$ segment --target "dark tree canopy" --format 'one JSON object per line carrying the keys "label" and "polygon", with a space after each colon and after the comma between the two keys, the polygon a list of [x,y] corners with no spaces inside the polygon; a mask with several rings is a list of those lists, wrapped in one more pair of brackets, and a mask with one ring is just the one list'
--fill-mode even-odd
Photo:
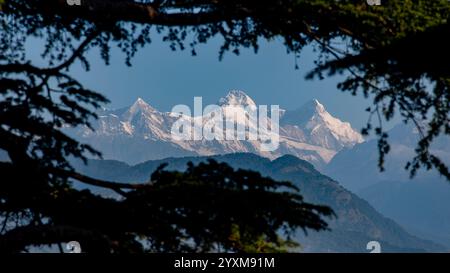
{"label": "dark tree canopy", "polygon": [[[3,180],[5,173],[2,172],[2,187],[0,188],[1,208],[4,226],[0,234],[0,252],[14,252],[25,251],[27,246],[51,244],[76,240],[83,246],[83,251],[98,253],[140,253],[145,251],[160,252],[198,252],[221,251],[246,252],[283,251],[285,247],[295,245],[290,238],[297,229],[312,229],[317,231],[327,229],[327,224],[321,217],[334,215],[330,208],[304,202],[296,187],[291,182],[278,182],[252,171],[235,170],[226,164],[212,160],[195,166],[190,162],[185,172],[169,171],[165,170],[166,165],[160,166],[151,176],[149,184],[127,185],[130,189],[119,191],[121,198],[107,198],[96,195],[87,190],[78,191],[72,188],[70,184],[49,185],[22,172],[13,172],[9,178],[14,181]],[[2,171],[9,170],[14,171],[6,166],[2,166]],[[36,187],[23,190],[23,185]]]}
{"label": "dark tree canopy", "polygon": [[[202,238],[204,231],[185,225],[183,215],[174,215],[181,229],[173,230],[164,226],[144,226],[131,220],[132,226],[124,226],[116,217],[103,222],[96,221],[94,214],[113,208],[124,217],[128,217],[136,204],[156,192],[186,187],[190,190],[208,192],[208,187],[217,187],[222,191],[234,190],[233,194],[244,196],[250,192],[248,182],[237,180],[225,186],[221,184],[205,185],[201,179],[193,186],[189,177],[206,166],[190,167],[187,174],[158,171],[153,179],[165,177],[167,181],[146,186],[97,180],[77,173],[67,160],[72,157],[86,159],[87,153],[99,155],[94,149],[71,138],[62,131],[63,126],[90,126],[89,120],[96,117],[94,111],[108,100],[95,90],[89,90],[69,73],[70,67],[77,61],[88,71],[87,51],[97,48],[107,65],[112,45],[125,52],[125,62],[129,64],[138,49],[151,41],[152,36],[161,35],[173,50],[189,48],[196,55],[196,46],[217,36],[223,38],[223,45],[218,49],[219,59],[228,51],[238,55],[241,48],[252,48],[257,52],[260,39],[282,39],[288,51],[296,58],[305,46],[312,44],[318,48],[317,68],[307,75],[312,78],[347,72],[349,76],[338,87],[355,95],[361,93],[374,101],[367,114],[376,118],[374,126],[370,120],[364,134],[373,129],[379,139],[380,165],[382,169],[385,154],[389,151],[388,137],[382,126],[382,121],[391,119],[396,112],[407,122],[414,122],[421,133],[415,156],[408,165],[412,175],[421,167],[434,168],[450,180],[448,166],[428,150],[438,135],[449,135],[450,84],[448,43],[444,38],[449,32],[450,3],[446,0],[384,0],[382,6],[369,6],[361,0],[162,0],[82,0],[80,6],[69,6],[65,0],[0,0],[0,149],[5,150],[11,160],[0,164],[2,179],[0,186],[0,216],[4,225],[0,226],[1,246],[8,246],[15,239],[12,249],[21,250],[26,243],[44,243],[59,241],[77,235],[81,240],[99,240],[95,247],[119,251],[129,249],[141,251],[135,234],[148,236],[156,234],[165,240],[170,236],[173,241],[154,241],[153,245],[165,250],[190,249],[182,239],[190,236],[201,250],[208,250],[215,241],[227,249],[240,250],[221,237]],[[267,229],[284,227],[281,223],[261,225],[265,230],[252,230],[253,226],[236,218],[235,226],[226,226],[225,232],[238,230],[240,241],[257,236],[272,243],[276,241],[274,232]],[[276,182],[248,174],[260,185],[256,198],[268,195],[272,198],[280,198],[293,213],[301,204],[299,196],[270,193]],[[324,228],[317,215],[330,213],[310,205],[307,211],[316,218],[282,219],[292,227]],[[43,41],[45,66],[37,66],[30,61],[25,51],[25,43],[31,38]],[[72,184],[80,182],[117,191],[125,200],[109,199],[74,189]],[[77,226],[77,222],[70,223],[60,210],[65,210],[83,223],[80,211],[89,211],[93,226]],[[135,211],[136,215],[155,209],[151,203],[141,211]],[[200,205],[189,199],[186,205],[188,210]],[[167,203],[160,203],[170,212],[178,209]],[[35,234],[49,235],[37,242]],[[167,188],[157,186],[168,182]],[[178,183],[186,178],[187,184]],[[219,168],[225,166],[209,163]],[[216,225],[224,224],[217,219]]]}

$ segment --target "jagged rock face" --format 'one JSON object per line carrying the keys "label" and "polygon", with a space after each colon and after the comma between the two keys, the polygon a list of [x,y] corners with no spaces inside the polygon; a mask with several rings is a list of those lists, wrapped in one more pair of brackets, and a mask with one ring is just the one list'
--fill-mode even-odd
{"label": "jagged rock face", "polygon": [[[326,111],[325,107],[316,100],[312,100],[297,110],[293,111],[280,110],[279,146],[276,150],[268,152],[260,149],[261,142],[257,140],[175,140],[171,133],[172,126],[181,116],[177,113],[158,111],[140,98],[132,106],[117,110],[104,110],[99,113],[99,119],[93,122],[95,131],[85,128],[77,129],[74,133],[79,140],[90,144],[102,152],[105,158],[120,160],[132,164],[152,159],[158,159],[173,156],[206,155],[224,154],[239,152],[249,152],[272,158],[287,154],[291,154],[308,161],[320,168],[330,161],[337,152],[345,147],[350,147],[363,141],[362,136],[352,128],[350,124],[339,120]],[[224,121],[234,120],[237,125],[241,125],[247,128],[252,128],[257,131],[258,124],[242,117],[248,116],[249,109],[254,109],[258,106],[248,95],[241,91],[233,90],[219,100],[218,105],[222,111]],[[208,112],[202,117],[191,117],[185,115],[181,118],[187,119],[190,123],[201,126],[208,122],[212,117]]]}

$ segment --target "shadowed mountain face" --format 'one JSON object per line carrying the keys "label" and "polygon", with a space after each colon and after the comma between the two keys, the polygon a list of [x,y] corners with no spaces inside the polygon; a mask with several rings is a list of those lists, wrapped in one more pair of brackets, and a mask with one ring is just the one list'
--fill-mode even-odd
{"label": "shadowed mountain face", "polygon": [[[149,160],[173,157],[199,155],[212,155],[242,152],[252,153],[273,159],[286,154],[291,154],[308,161],[320,168],[330,161],[335,154],[343,148],[350,147],[363,141],[361,135],[353,129],[350,124],[339,120],[326,111],[325,107],[316,100],[311,101],[294,111],[280,110],[279,147],[274,151],[261,151],[261,140],[251,140],[256,138],[241,140],[229,140],[217,138],[213,140],[177,140],[173,137],[171,129],[176,121],[180,119],[180,114],[171,112],[160,112],[139,98],[134,104],[129,107],[117,110],[105,110],[98,113],[99,119],[93,122],[95,131],[85,128],[68,131],[83,143],[88,143],[103,153],[104,158],[118,160],[131,164],[135,164]],[[218,105],[223,115],[223,121],[221,129],[215,122],[214,134],[222,134],[217,132],[227,131],[225,124],[232,122],[233,126],[247,128],[249,135],[261,128],[259,121],[248,120],[249,109],[257,109],[257,104],[247,95],[241,91],[230,91],[227,95],[219,100]],[[212,115],[203,112],[203,116],[192,117],[187,115],[181,117],[195,128],[201,128],[206,124],[211,124]],[[270,127],[271,121],[267,121]]]}
{"label": "shadowed mountain face", "polygon": [[[385,172],[380,172],[377,166],[378,155],[376,139],[355,146],[351,149],[341,150],[324,169],[324,173],[340,181],[344,187],[354,192],[366,200],[384,215],[393,219],[412,233],[450,247],[450,184],[435,171],[428,171],[420,170],[414,179],[410,179],[409,172],[405,170],[406,163],[413,158],[415,146],[419,137],[417,130],[412,126],[400,125],[389,131],[389,142],[391,146],[391,152],[386,156]],[[430,150],[448,165],[450,161],[450,137],[439,137],[433,144]]]}
{"label": "shadowed mountain face", "polygon": [[[445,248],[437,244],[414,237],[393,221],[380,214],[368,203],[339,185],[336,181],[318,172],[310,163],[288,155],[281,157],[272,161],[253,154],[242,153],[210,157],[220,162],[225,162],[236,168],[248,169],[258,171],[264,175],[279,180],[289,180],[295,183],[300,189],[307,202],[331,206],[337,214],[337,219],[329,220],[331,231],[319,232],[311,232],[306,236],[300,232],[296,235],[302,246],[302,251],[309,252],[368,252],[365,247],[369,241],[375,240],[381,242],[382,252],[413,252],[424,251],[433,252],[445,251]],[[99,178],[124,182],[143,182],[148,181],[151,173],[162,163],[168,163],[168,169],[185,170],[187,162],[198,163],[205,160],[209,157],[187,157],[185,158],[172,158],[150,161],[133,166],[117,161],[103,160],[91,160],[87,166],[78,163],[76,167],[82,173]]]}

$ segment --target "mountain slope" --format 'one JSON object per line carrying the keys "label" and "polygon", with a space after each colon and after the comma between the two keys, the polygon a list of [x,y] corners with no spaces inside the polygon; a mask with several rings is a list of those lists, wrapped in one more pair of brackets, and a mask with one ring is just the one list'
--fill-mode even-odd
{"label": "mountain slope", "polygon": [[[354,194],[350,192],[328,177],[321,174],[309,163],[292,156],[287,155],[272,161],[268,159],[252,154],[241,153],[211,157],[218,161],[227,163],[236,168],[249,169],[261,172],[262,174],[280,180],[290,180],[300,187],[302,196],[309,202],[331,206],[335,211],[338,217],[330,222],[331,232],[311,232],[306,238],[301,232],[297,235],[305,252],[367,252],[366,243],[372,240],[378,240],[382,245],[382,251],[388,252],[444,251],[444,248],[429,241],[422,240],[412,236],[392,220],[386,218],[379,213],[366,202]],[[184,158],[172,158],[150,161],[133,166],[115,161],[107,161],[91,160],[88,166],[78,165],[77,169],[81,172],[95,177],[123,182],[136,181],[141,182],[148,181],[150,175],[160,164],[165,162],[169,163],[168,169],[182,170],[186,168],[186,163],[190,161],[196,163],[204,161],[209,157],[188,157]]]}
{"label": "mountain slope", "polygon": [[[405,163],[415,155],[414,149],[418,138],[418,133],[412,125],[400,125],[389,131],[389,140],[391,147],[391,151],[387,156],[385,165],[386,171],[380,173],[377,166],[378,157],[376,139],[355,146],[351,149],[341,150],[324,169],[325,173],[342,182],[343,186],[356,193],[367,201],[383,214],[393,219],[412,232],[424,238],[430,239],[450,247],[450,184],[435,171],[419,171],[416,177],[411,180],[408,172],[404,169]],[[450,161],[450,138],[440,137],[431,148],[431,151],[436,154],[448,165]]]}
{"label": "mountain slope", "polygon": [[[291,154],[308,161],[320,168],[330,161],[337,152],[343,148],[352,146],[363,141],[361,135],[352,129],[349,123],[343,122],[329,114],[317,100],[312,101],[295,111],[289,111],[281,110],[280,128],[279,132],[280,144],[276,150],[270,152],[261,150],[261,140],[252,140],[251,135],[262,130],[257,121],[245,119],[249,116],[249,109],[257,109],[256,103],[242,91],[230,91],[225,97],[220,99],[218,104],[223,114],[223,122],[220,127],[216,122],[213,128],[214,140],[201,139],[197,140],[176,140],[171,133],[172,126],[180,118],[184,119],[188,124],[193,124],[195,130],[213,122],[213,112],[205,112],[203,116],[192,117],[169,112],[160,112],[139,98],[131,107],[116,110],[104,110],[99,113],[99,120],[93,121],[94,131],[87,128],[67,130],[79,140],[90,144],[102,152],[105,159],[115,159],[134,164],[151,159],[157,159],[174,156],[209,155],[243,152],[255,153],[265,157],[273,159],[286,154]],[[229,123],[247,128],[246,140],[227,140],[224,136],[223,131],[218,129],[223,128],[226,134]],[[268,119],[269,129],[272,121]]]}

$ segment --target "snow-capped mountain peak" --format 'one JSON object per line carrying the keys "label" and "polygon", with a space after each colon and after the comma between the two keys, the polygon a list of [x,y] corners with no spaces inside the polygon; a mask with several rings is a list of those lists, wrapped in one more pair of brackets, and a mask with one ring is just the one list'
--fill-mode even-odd
{"label": "snow-capped mountain peak", "polygon": [[219,105],[222,106],[241,106],[245,107],[248,106],[256,106],[255,102],[244,92],[239,90],[232,90],[224,97],[219,100]]}
{"label": "snow-capped mountain peak", "polygon": [[325,108],[317,99],[313,99],[312,102],[313,106],[314,104],[315,110],[319,113],[321,113],[326,112]]}
{"label": "snow-capped mountain peak", "polygon": [[156,110],[152,107],[146,102],[141,98],[139,96],[137,99],[130,108],[130,109],[149,110],[154,110],[152,111]]}
{"label": "snow-capped mountain peak", "polygon": [[350,147],[358,143],[364,142],[361,134],[354,130],[348,122],[344,122],[330,114],[325,108],[316,98],[304,104],[300,109],[292,111],[287,111],[283,117],[281,123],[285,126],[296,126],[296,128],[301,128],[308,142],[337,151],[345,147]]}
{"label": "snow-capped mountain peak", "polygon": [[135,102],[135,103],[145,105],[149,105],[140,97],[138,97]]}
{"label": "snow-capped mountain peak", "polygon": [[305,114],[308,116],[311,116],[315,114],[318,114],[327,112],[323,104],[322,104],[316,99],[312,99],[304,104],[299,110],[300,110]]}
{"label": "snow-capped mountain peak", "polygon": [[155,109],[146,102],[141,98],[139,97],[129,108],[124,114],[123,117],[126,121],[129,121],[137,115],[137,114],[142,113],[148,113],[157,112],[157,110]]}
{"label": "snow-capped mountain peak", "polygon": [[[296,111],[282,111],[279,129],[280,145],[276,151],[266,152],[260,149],[261,141],[254,132],[259,132],[260,121],[247,120],[248,113],[247,106],[258,108],[256,104],[244,91],[233,90],[219,101],[223,114],[223,123],[214,125],[213,134],[218,137],[213,140],[200,139],[184,140],[178,140],[172,136],[172,127],[179,119],[179,114],[161,112],[151,106],[139,97],[130,107],[109,111],[104,111],[94,125],[96,131],[91,131],[87,128],[77,133],[81,137],[83,142],[87,142],[102,152],[106,158],[122,160],[132,164],[151,159],[156,159],[174,156],[197,155],[208,155],[241,152],[247,152],[259,154],[266,157],[273,158],[286,154],[290,154],[309,161],[319,167],[329,162],[338,151],[345,147],[350,147],[363,140],[360,134],[352,129],[348,122],[344,122],[332,116],[318,100],[312,100]],[[215,122],[210,112],[200,116],[192,117],[188,115],[182,117],[187,124],[195,125],[192,130],[204,129],[203,126],[211,126]],[[222,138],[227,132],[222,133],[221,128],[227,129],[229,124],[248,128],[247,138],[242,140],[234,139],[228,140]]]}

